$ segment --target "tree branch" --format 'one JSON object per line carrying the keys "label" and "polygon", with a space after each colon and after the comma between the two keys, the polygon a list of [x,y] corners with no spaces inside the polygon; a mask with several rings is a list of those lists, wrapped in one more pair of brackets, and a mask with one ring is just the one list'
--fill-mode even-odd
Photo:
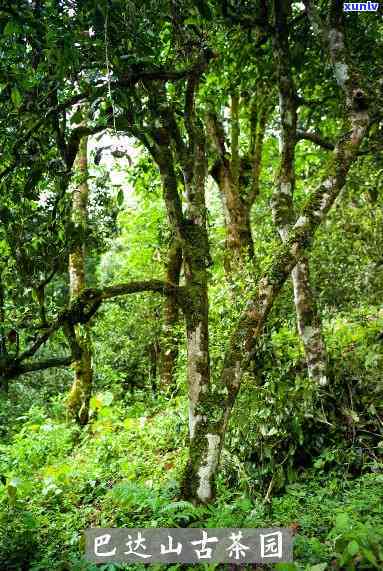
{"label": "tree branch", "polygon": [[246,198],[248,206],[251,208],[255,201],[259,193],[263,153],[263,146],[267,122],[271,112],[272,106],[267,98],[264,87],[259,92],[260,100],[264,99],[259,108],[255,107],[256,103],[254,101],[252,106],[251,131],[250,158],[252,165],[252,175],[251,186]]}
{"label": "tree branch", "polygon": [[321,147],[328,150],[334,150],[335,146],[332,142],[326,139],[322,138],[319,134],[315,133],[298,130],[297,133],[297,141],[303,140],[307,140],[312,142]]}
{"label": "tree branch", "polygon": [[49,368],[58,367],[65,367],[70,365],[73,361],[72,356],[67,356],[65,357],[55,357],[40,361],[25,363],[19,365],[15,371],[16,374],[14,376],[27,373],[41,370],[45,370]]}
{"label": "tree branch", "polygon": [[[332,142],[328,140],[323,138],[319,135],[315,133],[302,131],[297,131],[297,141],[304,140],[310,141],[327,150],[334,150],[335,146]],[[365,156],[370,154],[374,154],[383,151],[383,147],[379,145],[371,145],[371,147],[364,149],[358,151],[358,156]]]}
{"label": "tree branch", "polygon": [[219,161],[229,167],[230,165],[228,157],[229,155],[228,151],[226,147],[226,139],[223,125],[217,114],[212,110],[207,113],[206,118],[207,129],[211,140],[217,153],[219,157]]}
{"label": "tree branch", "polygon": [[141,281],[117,284],[100,289],[91,288],[83,290],[80,295],[71,302],[68,307],[61,311],[53,322],[16,360],[17,365],[23,361],[33,356],[38,350],[54,333],[67,324],[72,325],[88,322],[98,309],[103,301],[127,294],[145,292],[149,291],[159,293],[163,295],[174,295],[180,305],[184,305],[182,288],[181,288],[160,280],[151,280],[149,281]]}
{"label": "tree branch", "polygon": [[[46,122],[50,118],[80,102],[86,100],[94,100],[103,95],[109,87],[107,82],[93,84],[82,92],[73,96],[61,103],[48,109],[39,120],[38,120],[26,131],[24,135],[17,138],[17,142],[12,151],[15,157],[11,163],[0,174],[0,181],[9,174],[20,162],[20,158],[16,151],[30,139]],[[133,71],[128,75],[120,80],[109,83],[111,88],[130,88],[141,81],[157,80],[164,81],[174,81],[183,79],[201,69],[201,62],[197,62],[195,65],[188,69],[177,71],[158,68],[151,70]],[[203,60],[205,66],[207,57],[205,55]]]}

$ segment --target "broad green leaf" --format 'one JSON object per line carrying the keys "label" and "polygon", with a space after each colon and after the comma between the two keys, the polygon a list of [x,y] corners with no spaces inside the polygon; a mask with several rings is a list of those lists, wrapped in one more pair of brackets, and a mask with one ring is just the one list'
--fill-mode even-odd
{"label": "broad green leaf", "polygon": [[3,35],[5,36],[9,36],[20,31],[20,28],[18,24],[14,21],[9,21],[5,26],[3,31]]}
{"label": "broad green leaf", "polygon": [[20,107],[20,106],[22,102],[22,96],[20,92],[17,87],[13,87],[11,93],[11,99],[16,108]]}
{"label": "broad green leaf", "polygon": [[119,189],[117,196],[117,202],[120,207],[123,204],[124,200],[124,194],[122,189]]}
{"label": "broad green leaf", "polygon": [[357,541],[353,540],[352,541],[348,543],[347,548],[348,553],[353,557],[354,556],[359,552],[360,547]]}
{"label": "broad green leaf", "polygon": [[349,528],[350,523],[348,514],[344,513],[340,513],[336,516],[336,520],[335,524],[337,529],[341,530],[345,530]]}

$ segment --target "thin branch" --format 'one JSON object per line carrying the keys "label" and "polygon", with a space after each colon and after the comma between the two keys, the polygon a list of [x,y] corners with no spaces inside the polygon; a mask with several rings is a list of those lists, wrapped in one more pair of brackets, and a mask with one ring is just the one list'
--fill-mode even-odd
{"label": "thin branch", "polygon": [[[100,294],[100,299],[103,300],[110,299],[115,297],[132,293],[146,292],[150,291],[152,292],[161,293],[162,295],[177,294],[178,287],[164,281],[155,279],[148,281],[141,281],[117,284],[112,286],[105,287]],[[96,290],[89,289],[83,291],[90,293],[86,295],[91,295],[93,291],[98,291]]]}
{"label": "thin branch", "polygon": [[307,140],[312,142],[321,147],[328,150],[334,150],[335,146],[332,142],[326,139],[322,138],[319,134],[315,133],[298,130],[297,133],[297,141],[303,140]]}
{"label": "thin branch", "polygon": [[[307,140],[314,143],[319,146],[327,150],[334,150],[335,146],[332,142],[327,139],[322,138],[321,136],[315,133],[302,131],[297,131],[297,141],[303,140]],[[366,156],[366,155],[378,153],[383,151],[383,147],[379,145],[373,146],[373,144],[370,148],[359,150],[357,154],[359,156]]]}
{"label": "thin branch", "polygon": [[254,113],[255,109],[253,107],[251,132],[250,159],[252,163],[252,175],[251,186],[246,198],[248,206],[251,208],[255,201],[259,193],[263,153],[263,146],[267,122],[272,109],[272,104],[267,100],[264,88],[260,92],[261,98],[265,99],[258,110]]}
{"label": "thin branch", "polygon": [[180,130],[175,117],[174,110],[169,107],[167,107],[161,114],[165,126],[168,126],[173,140],[178,158],[181,164],[185,164],[186,159],[188,151],[187,146],[182,138]]}
{"label": "thin branch", "polygon": [[57,260],[54,260],[53,267],[51,271],[46,278],[39,283],[37,287],[40,288],[44,288],[50,283],[57,272],[58,268],[58,264]]}

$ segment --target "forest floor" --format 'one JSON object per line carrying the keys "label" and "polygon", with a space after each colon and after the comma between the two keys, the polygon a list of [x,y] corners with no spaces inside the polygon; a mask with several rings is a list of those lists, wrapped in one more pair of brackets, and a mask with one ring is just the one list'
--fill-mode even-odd
{"label": "forest floor", "polygon": [[[382,560],[383,528],[383,467],[377,465],[356,477],[325,468],[325,460],[302,472],[298,480],[265,502],[264,494],[250,493],[240,481],[234,486],[230,482],[238,476],[223,469],[218,484],[218,494],[215,502],[209,506],[197,507],[179,499],[178,481],[185,458],[186,399],[177,397],[167,403],[137,398],[132,405],[115,404],[111,393],[106,392],[93,399],[94,419],[81,433],[78,428],[63,421],[63,408],[57,400],[49,411],[32,407],[9,442],[0,446],[1,471],[15,475],[1,485],[0,555],[1,569],[59,570],[94,571],[98,569],[113,570],[139,567],[113,565],[98,567],[84,561],[81,554],[83,547],[82,531],[89,526],[104,527],[257,527],[290,526],[294,534],[294,564],[279,564],[274,569],[323,571],[328,568],[357,569],[379,569]],[[182,566],[167,566],[174,570]],[[200,568],[213,569],[212,565]]]}

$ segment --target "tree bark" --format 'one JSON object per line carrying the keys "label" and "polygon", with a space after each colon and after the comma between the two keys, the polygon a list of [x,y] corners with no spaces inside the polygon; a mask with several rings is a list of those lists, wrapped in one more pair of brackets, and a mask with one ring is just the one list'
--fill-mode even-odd
{"label": "tree bark", "polygon": [[[290,3],[286,0],[275,0],[274,4],[275,22],[275,29],[273,45],[278,78],[281,127],[281,158],[276,187],[272,201],[273,218],[282,241],[287,241],[290,228],[295,220],[293,197],[295,185],[295,147],[297,140],[297,96],[291,70],[287,20],[287,15],[290,9]],[[321,328],[321,321],[310,285],[309,274],[308,257],[304,256],[292,270],[292,278],[299,336],[303,344],[306,359],[309,379],[321,386],[327,385],[327,354]]]}
{"label": "tree bark", "polygon": [[250,140],[249,151],[246,155],[241,157],[239,151],[239,142],[240,128],[239,117],[240,99],[236,93],[231,96],[231,116],[230,121],[231,131],[230,152],[222,123],[214,112],[210,112],[207,117],[207,125],[211,140],[219,157],[210,171],[218,186],[223,204],[226,234],[224,263],[226,274],[230,277],[234,269],[238,270],[248,260],[254,258],[254,245],[252,236],[250,219],[251,209],[259,192],[259,182],[261,170],[263,143],[267,119],[270,109],[269,103],[261,103],[257,100],[262,97],[262,90],[258,92],[252,102],[252,110],[250,124]]}
{"label": "tree bark", "polygon": [[[89,190],[87,180],[88,173],[87,158],[87,137],[83,137],[80,143],[76,160],[77,173],[80,180],[73,191],[72,208],[72,219],[79,234],[79,238],[69,257],[69,277],[70,297],[71,301],[78,296],[86,287],[85,264],[85,242],[84,238],[87,222],[87,207]],[[74,381],[68,396],[67,407],[70,416],[74,417],[81,426],[87,424],[89,417],[89,402],[91,397],[93,374],[90,323],[75,325],[75,332],[76,340],[79,350],[78,355],[73,364],[75,375]]]}
{"label": "tree bark", "polygon": [[294,299],[297,317],[297,323],[299,335],[303,344],[306,359],[309,378],[314,382],[320,386],[325,386],[328,384],[327,369],[328,360],[326,347],[323,336],[321,320],[310,284],[309,275],[309,266],[308,257],[304,256],[296,265],[292,271],[292,278],[294,293]]}
{"label": "tree bark", "polygon": [[198,120],[195,113],[195,93],[198,83],[197,78],[192,78],[188,81],[185,108],[185,125],[188,133],[189,157],[183,169],[187,203],[187,209],[183,229],[183,250],[185,277],[185,290],[187,303],[184,308],[186,327],[188,363],[187,369],[189,402],[189,433],[190,437],[189,458],[182,482],[183,496],[197,502],[208,502],[214,497],[214,476],[216,468],[212,456],[216,443],[216,435],[211,432],[211,419],[207,404],[211,391],[210,378],[209,330],[208,277],[207,268],[210,264],[205,197],[205,185],[207,173],[207,162],[205,133],[202,125]]}
{"label": "tree bark", "polygon": [[[160,381],[162,390],[171,390],[175,388],[175,373],[178,355],[178,340],[175,328],[179,320],[179,309],[176,297],[175,295],[171,295],[166,298],[164,307],[163,324],[163,331],[161,343],[160,368]],[[182,248],[177,240],[173,240],[169,250],[169,254],[167,266],[166,277],[167,282],[179,287],[180,276],[182,264]]]}
{"label": "tree bark", "polygon": [[214,176],[219,188],[223,204],[226,233],[224,264],[226,272],[229,276],[235,267],[241,266],[246,259],[252,259],[254,256],[254,247],[250,222],[250,208],[246,201],[242,198],[239,188],[235,185],[230,168],[228,163],[223,162],[215,167]]}

